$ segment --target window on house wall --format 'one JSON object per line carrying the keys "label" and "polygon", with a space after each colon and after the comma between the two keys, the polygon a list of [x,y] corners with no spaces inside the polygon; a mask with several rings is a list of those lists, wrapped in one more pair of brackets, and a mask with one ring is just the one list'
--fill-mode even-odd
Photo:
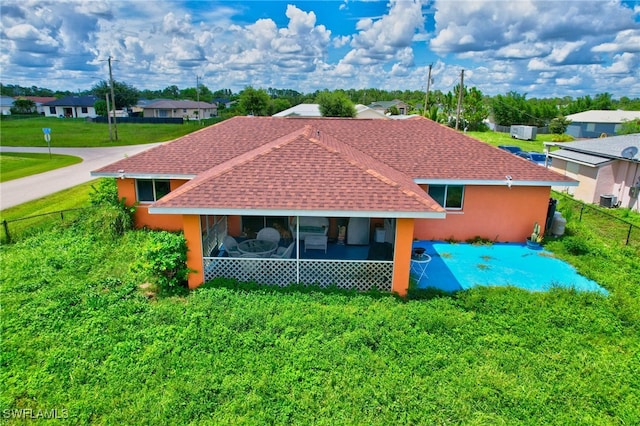
{"label": "window on house wall", "polygon": [[137,200],[140,202],[154,202],[170,192],[170,180],[141,179],[137,179],[136,184]]}
{"label": "window on house wall", "polygon": [[464,194],[464,186],[460,185],[428,185],[428,194],[445,209],[462,209]]}
{"label": "window on house wall", "polygon": [[49,107],[49,110],[50,114],[55,115],[56,115],[56,107]]}
{"label": "window on house wall", "polygon": [[249,238],[255,238],[258,231],[259,231],[265,227],[273,227],[277,229],[283,229],[288,230],[289,228],[288,217],[262,216],[242,216],[242,233]]}
{"label": "window on house wall", "polygon": [[88,108],[86,107],[82,107],[81,110],[82,113],[84,114],[88,113]]}

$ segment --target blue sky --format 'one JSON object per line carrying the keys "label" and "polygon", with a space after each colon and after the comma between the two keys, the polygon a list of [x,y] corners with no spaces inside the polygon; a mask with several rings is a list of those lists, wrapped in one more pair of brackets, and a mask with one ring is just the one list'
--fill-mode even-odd
{"label": "blue sky", "polygon": [[0,82],[65,90],[84,90],[109,77],[106,59],[112,56],[114,78],[141,89],[162,89],[168,86],[195,87],[197,78],[211,90],[229,88],[236,92],[244,87],[292,89],[305,93],[323,89],[367,88],[425,90],[428,66],[432,65],[432,88],[449,92],[457,82],[464,68],[466,85],[478,87],[484,94],[527,93],[527,97],[582,96],[608,92],[615,96],[640,97],[640,1],[600,0],[446,0],[234,1],[164,1],[142,0],[90,1],[4,0],[0,5]]}

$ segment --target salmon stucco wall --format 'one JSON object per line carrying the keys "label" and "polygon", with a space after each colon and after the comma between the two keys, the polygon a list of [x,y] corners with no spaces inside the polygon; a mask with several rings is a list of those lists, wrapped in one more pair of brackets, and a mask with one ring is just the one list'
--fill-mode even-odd
{"label": "salmon stucco wall", "polygon": [[[170,231],[177,231],[183,229],[183,221],[181,215],[169,215],[149,214],[148,209],[151,203],[141,203],[137,205],[134,217],[136,227],[140,228],[145,227],[152,229],[162,229]],[[117,179],[117,183],[119,198],[125,198],[125,202],[127,206],[133,206],[137,200],[136,196],[135,179],[126,178],[124,179]],[[188,181],[186,180],[171,180],[170,183],[171,192],[175,190]]]}
{"label": "salmon stucco wall", "polygon": [[538,222],[544,229],[549,202],[550,194],[550,187],[510,187],[504,186],[466,186],[464,191],[463,210],[448,210],[445,219],[417,219],[415,225],[414,238],[421,240],[443,240],[450,239],[463,241],[479,236],[496,242],[523,242],[527,236],[531,234],[534,223]]}

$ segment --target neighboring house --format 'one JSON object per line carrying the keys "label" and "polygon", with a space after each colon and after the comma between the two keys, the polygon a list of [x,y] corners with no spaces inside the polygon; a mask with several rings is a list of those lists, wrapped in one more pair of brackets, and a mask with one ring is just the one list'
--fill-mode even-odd
{"label": "neighboring house", "polygon": [[626,121],[640,119],[640,111],[606,110],[590,110],[566,116],[566,119],[571,120],[571,124],[567,128],[566,133],[577,138],[592,138],[604,136],[612,136],[618,133],[621,124]]}
{"label": "neighboring house", "polygon": [[548,153],[552,159],[551,168],[556,171],[579,181],[580,185],[569,190],[574,197],[587,203],[599,203],[603,202],[630,208],[636,211],[640,210],[638,198],[640,190],[640,134],[632,134],[563,143],[546,142],[546,146],[556,146],[561,149]]}
{"label": "neighboring house", "polygon": [[[409,282],[413,240],[465,240],[479,236],[495,241],[524,242],[535,222],[545,224],[552,187],[577,185],[576,181],[424,118],[401,120],[367,120],[332,118],[283,118],[238,116],[91,172],[94,177],[117,177],[118,192],[128,205],[138,204],[134,219],[139,227],[184,231],[189,250],[187,264],[194,271],[188,279],[191,289],[218,276],[285,286],[293,282],[316,283],[366,290],[372,286],[406,295]],[[222,244],[226,236],[250,238],[265,226],[280,229],[283,240],[305,234],[288,259],[264,258],[249,254],[242,257],[224,257],[224,252],[235,253]],[[308,259],[308,253],[327,248],[327,243],[344,254],[331,259]],[[360,248],[365,252],[359,257],[341,257]],[[384,230],[384,242],[378,240],[378,230]]]}
{"label": "neighboring house", "polygon": [[97,100],[95,96],[90,95],[86,96],[67,96],[59,99],[44,103],[43,106],[45,116],[50,117],[81,118],[89,117],[93,118],[97,116],[94,105]]}
{"label": "neighboring house", "polygon": [[13,106],[14,100],[12,97],[8,96],[0,96],[0,114],[3,115],[11,115],[11,109]]}
{"label": "neighboring house", "polygon": [[34,103],[36,107],[36,111],[38,114],[45,115],[45,109],[44,104],[50,102],[57,100],[55,97],[49,97],[27,96],[19,96],[14,98],[17,100],[30,100]]}
{"label": "neighboring house", "polygon": [[149,103],[143,106],[143,117],[165,118],[204,119],[217,116],[217,105],[200,101],[200,102],[188,100],[158,100]]}
{"label": "neighboring house", "polygon": [[238,103],[238,101],[233,101],[227,98],[216,98],[212,100],[213,104],[217,105],[218,109],[220,109],[220,106],[224,106],[225,110],[232,107]]}
{"label": "neighboring house", "polygon": [[[303,103],[274,114],[273,117],[296,117],[305,118],[322,117],[319,104],[305,104]],[[356,118],[381,119],[387,119],[388,117],[378,110],[374,110],[364,105],[358,104],[355,105],[356,113]]]}
{"label": "neighboring house", "polygon": [[411,109],[410,105],[402,101],[396,99],[392,101],[379,101],[371,103],[368,107],[376,110],[381,111],[385,114],[389,112],[392,107],[394,107],[399,111],[399,115],[407,115]]}

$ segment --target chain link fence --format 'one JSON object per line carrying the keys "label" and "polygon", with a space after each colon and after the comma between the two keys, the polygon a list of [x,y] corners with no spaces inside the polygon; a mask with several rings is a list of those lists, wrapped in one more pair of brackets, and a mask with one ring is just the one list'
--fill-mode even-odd
{"label": "chain link fence", "polygon": [[563,216],[568,221],[575,220],[590,228],[593,233],[605,241],[609,241],[613,245],[627,246],[632,247],[640,251],[640,225],[636,224],[640,219],[636,220],[633,219],[636,223],[626,219],[622,216],[632,214],[629,210],[623,209],[618,210],[612,209],[607,209],[578,201],[565,194],[554,192],[553,196],[558,199],[557,211],[561,211]]}
{"label": "chain link fence", "polygon": [[77,208],[75,209],[69,209],[50,212],[9,220],[6,219],[2,220],[2,232],[0,235],[0,242],[5,243],[9,243],[17,241],[27,236],[35,234],[45,229],[48,229],[57,224],[66,222],[70,222],[78,218],[87,208]]}

